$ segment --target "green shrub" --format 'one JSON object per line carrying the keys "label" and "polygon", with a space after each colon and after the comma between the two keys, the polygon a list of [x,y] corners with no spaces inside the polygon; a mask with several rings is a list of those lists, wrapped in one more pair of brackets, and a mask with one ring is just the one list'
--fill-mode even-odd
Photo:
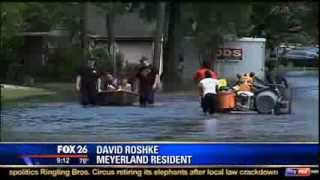
{"label": "green shrub", "polygon": [[55,49],[55,51],[51,54],[49,56],[48,64],[41,70],[42,77],[41,79],[43,80],[58,81],[71,81],[73,80],[77,70],[80,66],[81,65],[82,53],[82,49],[80,48],[65,48],[63,49]]}
{"label": "green shrub", "polygon": [[[93,57],[97,60],[96,67],[99,72],[113,72],[113,63],[112,56],[111,56],[102,48],[98,48],[94,50],[93,53],[95,56]],[[122,53],[117,53],[115,59],[116,57],[116,67],[119,74],[122,70],[123,72],[124,61],[124,57]]]}
{"label": "green shrub", "polygon": [[99,72],[113,72],[113,64],[111,60],[112,59],[97,59],[96,67]]}

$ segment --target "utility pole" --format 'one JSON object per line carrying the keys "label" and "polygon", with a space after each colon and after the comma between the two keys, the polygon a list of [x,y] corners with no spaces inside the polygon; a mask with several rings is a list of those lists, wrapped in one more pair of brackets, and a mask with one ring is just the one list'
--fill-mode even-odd
{"label": "utility pole", "polygon": [[[109,52],[111,56],[113,67],[113,73],[116,77],[117,71],[117,65],[115,51],[115,43],[114,26],[114,16],[113,12],[108,12],[106,15],[106,20],[107,20],[106,24],[108,33],[108,44]],[[110,3],[110,6],[112,6],[112,3]]]}
{"label": "utility pole", "polygon": [[87,30],[87,17],[89,3],[88,2],[84,2],[80,5],[81,7],[81,17],[80,21],[81,31],[81,39],[82,57],[82,63],[85,64],[86,64],[87,58],[88,45]]}
{"label": "utility pole", "polygon": [[158,2],[157,11],[157,18],[156,27],[156,31],[154,39],[154,49],[153,64],[154,68],[159,72],[160,68],[161,53],[163,32],[164,27],[165,13],[165,2]]}
{"label": "utility pole", "polygon": [[116,13],[114,9],[115,8],[115,4],[113,2],[109,2],[107,5],[106,10],[107,11],[105,15],[106,22],[105,23],[107,32],[108,44],[108,49],[109,55],[111,55],[113,73],[116,77],[117,73],[117,67],[115,45],[115,37],[114,22]]}

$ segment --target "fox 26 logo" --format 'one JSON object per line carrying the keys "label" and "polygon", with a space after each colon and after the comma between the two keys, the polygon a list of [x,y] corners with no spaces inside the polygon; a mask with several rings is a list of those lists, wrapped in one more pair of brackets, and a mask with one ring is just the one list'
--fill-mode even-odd
{"label": "fox 26 logo", "polygon": [[290,176],[304,176],[304,177],[312,175],[311,174],[311,169],[309,168],[286,168],[285,171],[285,176],[289,177]]}

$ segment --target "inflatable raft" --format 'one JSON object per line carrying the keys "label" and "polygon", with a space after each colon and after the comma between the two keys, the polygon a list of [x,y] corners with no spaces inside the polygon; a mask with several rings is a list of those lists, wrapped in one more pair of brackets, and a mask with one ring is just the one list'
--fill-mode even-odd
{"label": "inflatable raft", "polygon": [[111,91],[103,92],[99,93],[100,106],[101,105],[120,105],[118,106],[132,105],[138,101],[138,94],[131,92],[120,90],[116,90],[118,91]]}

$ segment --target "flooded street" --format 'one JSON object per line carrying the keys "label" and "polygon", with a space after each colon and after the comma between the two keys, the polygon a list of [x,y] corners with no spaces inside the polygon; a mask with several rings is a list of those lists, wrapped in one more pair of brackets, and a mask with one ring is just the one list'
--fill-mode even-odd
{"label": "flooded street", "polygon": [[90,107],[84,108],[76,102],[36,104],[32,107],[23,107],[12,109],[6,109],[1,112],[2,129],[1,132],[2,141],[81,141],[85,142],[110,141],[205,141],[228,142],[303,142],[318,141],[319,98],[318,94],[319,90],[318,86],[319,82],[318,75],[312,76],[292,76],[288,77],[289,84],[293,87],[293,95],[292,114],[288,115],[265,115],[253,114],[249,115],[229,114],[218,114],[211,116],[204,116],[200,108],[197,95],[180,96],[166,95],[158,95],[155,107],[151,108],[141,108],[136,106],[128,107]]}

